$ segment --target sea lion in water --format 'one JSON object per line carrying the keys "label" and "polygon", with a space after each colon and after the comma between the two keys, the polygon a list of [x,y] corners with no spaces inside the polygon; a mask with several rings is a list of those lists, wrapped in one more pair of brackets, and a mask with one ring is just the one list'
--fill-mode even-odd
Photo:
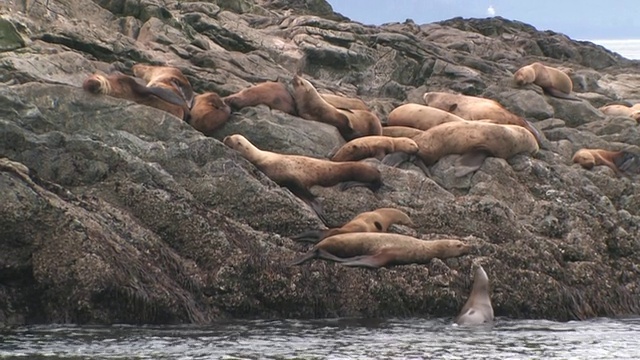
{"label": "sea lion in water", "polygon": [[140,83],[138,79],[118,72],[114,72],[108,75],[101,72],[97,72],[83,81],[83,89],[88,92],[95,94],[102,94],[129,100],[141,104],[153,107],[170,113],[182,119],[185,119],[185,108],[186,104],[183,98],[171,90],[161,87],[148,87],[144,84]]}
{"label": "sea lion in water", "polygon": [[375,166],[362,162],[336,162],[297,155],[287,155],[261,150],[256,147],[243,136],[238,134],[234,134],[224,138],[224,144],[237,151],[244,157],[253,164],[268,177],[279,185],[287,188],[295,195],[310,205],[324,223],[327,224],[321,208],[314,195],[308,190],[314,185],[329,187],[339,184],[342,191],[352,187],[361,186],[366,187],[375,192],[382,187],[381,173]]}
{"label": "sea lion in water", "polygon": [[382,129],[382,135],[390,137],[405,137],[412,138],[422,133],[423,131],[415,128],[404,126],[384,126]]}
{"label": "sea lion in water", "polygon": [[411,219],[407,214],[400,210],[392,208],[380,208],[373,211],[365,212],[358,215],[341,227],[323,230],[313,230],[307,231],[291,238],[297,241],[316,243],[323,239],[334,235],[346,233],[361,232],[387,232],[388,228],[393,224],[399,224],[413,226]]}
{"label": "sea lion in water", "polygon": [[194,94],[190,82],[178,68],[163,66],[156,66],[141,64],[135,64],[132,68],[134,75],[147,81],[146,87],[161,87],[172,91],[184,99],[185,103],[183,106],[184,115],[182,119],[187,120],[189,113],[189,109],[193,106]]}
{"label": "sea lion in water", "polygon": [[467,95],[439,92],[428,92],[423,95],[423,100],[427,106],[435,107],[452,113],[466,120],[485,120],[490,119],[499,124],[506,124],[522,126],[531,132],[535,137],[540,145],[543,141],[539,131],[529,122],[523,118],[512,113],[495,100]]}
{"label": "sea lion in water", "polygon": [[326,238],[314,245],[310,251],[301,257],[293,261],[290,265],[299,265],[309,260],[319,258],[338,262],[346,266],[377,268],[386,266],[410,264],[427,264],[434,258],[444,259],[461,256],[470,253],[471,247],[462,241],[450,239],[424,240],[404,235],[389,233],[365,233],[359,232],[334,235]]}
{"label": "sea lion in water", "polygon": [[358,110],[363,110],[370,111],[369,107],[361,99],[355,98],[351,98],[333,94],[323,93],[318,94],[326,101],[331,105],[337,108],[343,109]]}
{"label": "sea lion in water", "polygon": [[286,85],[280,82],[268,81],[250,87],[228,96],[223,99],[232,109],[237,110],[250,106],[256,106],[262,104],[268,106],[269,108],[279,110],[292,115],[297,115],[295,102]]}
{"label": "sea lion in water", "polygon": [[636,104],[632,106],[628,106],[619,104],[609,104],[611,105],[606,105],[599,108],[601,112],[608,116],[612,116],[629,117],[633,119],[640,123],[640,104]]}
{"label": "sea lion in water", "polygon": [[447,111],[434,107],[411,103],[398,106],[390,112],[387,118],[387,126],[406,126],[421,130],[426,130],[443,123],[453,121],[461,121],[465,119]]}
{"label": "sea lion in water", "polygon": [[418,152],[418,146],[415,141],[409,138],[403,137],[367,136],[352,140],[341,146],[331,158],[331,160],[340,162],[361,160],[367,158],[374,157],[381,161],[388,153],[400,152],[412,155]]}
{"label": "sea lion in water", "polygon": [[617,175],[628,174],[636,174],[640,173],[640,156],[626,151],[612,151],[601,149],[579,149],[574,155],[571,162],[580,164],[583,168],[590,169],[598,165],[604,165],[612,169]]}
{"label": "sea lion in water", "polygon": [[478,265],[475,271],[473,285],[471,293],[468,299],[457,317],[456,316],[455,323],[459,325],[477,325],[492,322],[494,318],[494,314],[491,302],[488,276],[482,267]]}
{"label": "sea lion in water", "polygon": [[558,98],[573,100],[581,100],[573,95],[571,95],[573,84],[571,78],[565,72],[538,62],[533,63],[522,67],[514,73],[513,77],[516,84],[520,86],[533,83],[541,87],[545,93]]}
{"label": "sea lion in water", "polygon": [[291,82],[293,90],[292,96],[295,102],[298,115],[304,119],[322,122],[336,127],[344,139],[348,141],[358,137],[369,135],[381,135],[382,130],[379,119],[369,111],[359,110],[352,110],[338,109],[322,98],[312,84],[302,77],[295,75]]}
{"label": "sea lion in water", "polygon": [[[459,154],[463,155],[456,161],[456,176],[460,177],[476,170],[480,167],[487,156],[497,157],[507,159],[519,153],[535,154],[539,149],[538,144],[532,133],[520,126],[496,124],[478,121],[456,121],[439,125],[413,138],[419,146],[417,156],[427,165],[432,165],[444,156],[451,154]],[[429,170],[416,163],[427,175]]]}
{"label": "sea lion in water", "polygon": [[213,131],[223,124],[229,119],[231,111],[230,107],[222,101],[218,94],[211,92],[206,93],[195,96],[190,118],[189,123],[193,128],[208,136],[212,135]]}

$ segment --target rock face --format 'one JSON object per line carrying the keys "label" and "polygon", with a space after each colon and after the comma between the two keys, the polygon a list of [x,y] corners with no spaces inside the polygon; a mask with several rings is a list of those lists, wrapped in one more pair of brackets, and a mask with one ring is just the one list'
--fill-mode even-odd
{"label": "rock face", "polygon": [[[495,316],[564,320],[640,313],[640,187],[636,178],[618,177],[607,167],[597,167],[590,171],[571,164],[571,155],[582,146],[639,151],[638,125],[629,119],[607,118],[596,108],[610,101],[640,102],[638,62],[627,60],[596,45],[503,19],[456,19],[420,26],[410,21],[375,27],[362,25],[335,14],[325,1],[238,1],[92,0],[33,2],[7,0],[0,23],[0,155],[0,289],[0,324],[45,323],[205,323],[225,317],[455,316],[470,290],[472,262],[481,262],[490,279]],[[430,239],[443,236],[463,239],[475,247],[472,256],[379,270],[354,269],[317,260],[296,268],[286,265],[307,248],[291,241],[290,236],[322,225],[311,209],[220,142],[225,135],[241,132],[261,149],[323,158],[342,143],[335,128],[258,106],[237,112],[213,137],[206,137],[170,114],[124,100],[85,93],[80,87],[84,78],[95,71],[117,69],[126,73],[138,62],[179,66],[198,92],[213,91],[225,96],[265,80],[289,79],[299,70],[321,91],[361,96],[384,121],[390,110],[406,101],[418,102],[424,91],[454,91],[493,98],[538,127],[547,139],[535,158],[519,155],[507,160],[488,158],[478,172],[456,179],[450,167],[456,156],[448,156],[432,167],[433,178],[426,178],[416,167],[390,168],[374,161],[389,188],[375,195],[364,189],[315,188],[330,221],[341,224],[359,213],[381,207],[396,207],[410,214],[417,228],[393,226],[392,231]],[[518,89],[511,84],[512,72],[532,61],[572,68],[577,101],[551,99],[534,86]]]}

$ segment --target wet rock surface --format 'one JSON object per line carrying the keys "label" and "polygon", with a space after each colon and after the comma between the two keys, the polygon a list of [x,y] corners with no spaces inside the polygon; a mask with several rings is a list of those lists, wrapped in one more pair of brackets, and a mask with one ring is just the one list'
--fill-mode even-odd
{"label": "wet rock surface", "polygon": [[[607,166],[586,170],[570,162],[574,151],[584,147],[640,152],[640,135],[635,121],[605,116],[596,109],[611,101],[640,102],[638,64],[593,44],[503,19],[452,19],[435,24],[393,23],[377,27],[359,24],[334,13],[325,1],[226,1],[178,2],[161,0],[28,2],[12,0],[0,6],[0,155],[0,301],[0,323],[206,323],[222,317],[455,316],[469,295],[471,263],[480,261],[490,277],[495,316],[562,320],[640,314],[640,188],[637,178],[619,177]],[[390,110],[406,101],[419,102],[424,91],[455,91],[492,98],[535,124],[545,135],[544,147],[533,157],[519,155],[509,159],[488,158],[477,172],[457,179],[450,168],[457,156],[447,156],[430,168],[434,177],[427,178],[415,167],[390,168],[372,159],[389,188],[375,194],[365,189],[314,188],[330,221],[340,225],[361,212],[393,206],[408,213],[417,227],[394,226],[391,230],[424,238],[454,237],[474,245],[473,255],[443,261],[374,270],[348,268],[317,260],[295,268],[286,265],[307,249],[288,238],[306,229],[323,227],[315,214],[301,201],[220,142],[227,135],[240,132],[264,150],[324,158],[343,141],[335,128],[260,106],[240,110],[210,138],[168,113],[121,99],[85,93],[80,87],[85,77],[96,71],[120,70],[131,75],[131,66],[138,62],[176,66],[183,71],[197,92],[213,91],[225,96],[262,81],[292,78],[300,70],[320,91],[362,97],[383,121]],[[534,86],[516,89],[511,81],[512,72],[532,61],[573,69],[574,91],[581,101],[553,99]]]}

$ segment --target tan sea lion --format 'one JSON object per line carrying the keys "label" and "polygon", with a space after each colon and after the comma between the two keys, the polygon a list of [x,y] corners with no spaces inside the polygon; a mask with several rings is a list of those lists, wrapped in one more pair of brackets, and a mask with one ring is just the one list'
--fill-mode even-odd
{"label": "tan sea lion", "polygon": [[337,108],[355,110],[365,110],[370,111],[369,107],[361,99],[357,98],[351,98],[333,94],[323,93],[318,94],[326,101],[330,104]]}
{"label": "tan sea lion", "polygon": [[267,105],[269,108],[279,110],[292,115],[297,114],[294,100],[286,85],[280,82],[268,81],[250,87],[228,96],[223,99],[232,109],[237,110],[248,106]]}
{"label": "tan sea lion", "polygon": [[618,175],[627,174],[636,174],[640,173],[640,156],[626,151],[612,151],[601,149],[579,149],[574,155],[571,162],[580,164],[584,168],[591,169],[595,166],[602,165],[609,167]]}
{"label": "tan sea lion", "polygon": [[434,258],[444,259],[461,256],[467,254],[471,251],[471,246],[461,241],[452,239],[422,240],[409,236],[391,233],[346,233],[328,237],[313,246],[309,252],[292,262],[291,265],[299,265],[309,260],[318,258],[338,262],[346,266],[351,266],[375,268],[394,265],[417,264],[427,264]]}
{"label": "tan sea lion", "polygon": [[468,299],[455,320],[458,325],[476,325],[493,322],[494,318],[494,314],[491,302],[488,276],[482,267],[478,265],[475,271],[473,285],[471,293]]}
{"label": "tan sea lion", "polygon": [[518,86],[521,86],[532,83],[542,87],[545,93],[558,98],[573,100],[581,100],[571,94],[573,85],[571,78],[565,72],[538,62],[533,63],[522,67],[514,73],[513,79]]}
{"label": "tan sea lion", "polygon": [[405,126],[415,128],[421,130],[427,130],[435,126],[446,122],[455,121],[460,121],[464,120],[463,118],[447,111],[434,107],[411,103],[398,106],[388,114],[387,122],[387,126]]}
{"label": "tan sea lion", "polygon": [[407,214],[400,210],[392,208],[380,208],[373,211],[366,212],[359,214],[341,227],[323,230],[309,230],[291,238],[297,241],[316,243],[323,239],[334,235],[346,233],[361,232],[387,232],[389,227],[393,224],[399,224],[413,226],[413,223]]}
{"label": "tan sea lion", "polygon": [[95,94],[102,94],[129,100],[141,104],[157,108],[170,113],[182,119],[186,117],[185,108],[186,104],[183,98],[171,90],[161,87],[149,87],[141,83],[142,80],[117,72],[114,72],[108,75],[100,72],[97,72],[83,81],[83,89],[88,92]]}
{"label": "tan sea lion", "polygon": [[422,133],[423,131],[415,128],[404,126],[384,126],[382,129],[382,135],[390,137],[405,137],[412,138]]}
{"label": "tan sea lion", "polygon": [[230,107],[222,101],[218,94],[212,92],[208,92],[195,96],[190,118],[189,123],[192,127],[206,135],[211,136],[214,130],[223,124],[229,119],[231,111]]}
{"label": "tan sea lion", "polygon": [[484,98],[459,94],[440,92],[428,92],[423,95],[423,99],[426,105],[450,112],[466,120],[477,120],[490,119],[502,124],[508,124],[522,126],[531,132],[535,137],[540,145],[542,138],[538,130],[529,122],[523,118],[512,113],[495,100]]}
{"label": "tan sea lion", "polygon": [[165,66],[156,66],[141,64],[135,64],[132,68],[134,75],[147,81],[147,87],[163,87],[172,90],[182,97],[185,100],[187,108],[193,107],[194,95],[191,84],[181,71],[178,68]]}
{"label": "tan sea lion", "polygon": [[295,195],[311,206],[325,224],[327,223],[319,203],[309,189],[315,185],[326,187],[334,186],[340,183],[340,189],[343,191],[352,187],[361,186],[366,187],[375,192],[383,185],[380,171],[370,164],[362,162],[336,162],[297,155],[288,155],[275,153],[258,149],[242,135],[234,134],[224,138],[224,144],[237,151],[244,157],[253,164],[268,177],[279,185],[287,188]]}
{"label": "tan sea lion", "polygon": [[613,116],[628,117],[632,118],[638,122],[640,122],[640,104],[636,104],[632,106],[628,106],[620,104],[612,104],[610,105],[606,105],[599,108],[601,112],[608,116]]}
{"label": "tan sea lion", "polygon": [[538,144],[532,133],[520,126],[496,124],[477,121],[456,121],[439,125],[413,138],[419,146],[418,157],[427,165],[432,165],[442,157],[451,154],[463,154],[456,162],[456,176],[463,176],[478,169],[486,157],[490,156],[507,159],[519,153],[535,154],[539,149]]}
{"label": "tan sea lion", "polygon": [[374,157],[379,160],[383,159],[386,154],[397,152],[401,152],[412,155],[418,152],[418,146],[414,140],[404,137],[397,137],[397,138],[382,136],[367,136],[351,140],[343,145],[331,158],[331,160],[340,162],[361,160],[367,158]]}
{"label": "tan sea lion", "polygon": [[315,88],[310,82],[296,74],[291,81],[293,91],[292,95],[296,104],[298,116],[308,120],[313,120],[335,126],[346,141],[359,137],[369,135],[381,135],[382,129],[378,118],[368,111],[360,110],[350,110],[338,109],[329,103],[321,97]]}

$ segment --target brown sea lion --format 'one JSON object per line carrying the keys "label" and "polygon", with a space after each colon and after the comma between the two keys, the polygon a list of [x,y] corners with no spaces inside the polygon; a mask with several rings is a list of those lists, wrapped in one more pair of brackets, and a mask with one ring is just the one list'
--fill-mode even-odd
{"label": "brown sea lion", "polygon": [[187,108],[193,107],[194,95],[191,84],[181,71],[178,68],[165,66],[156,66],[141,64],[135,64],[132,68],[134,75],[147,81],[147,87],[163,87],[172,90],[182,97],[185,101]]}
{"label": "brown sea lion", "polygon": [[413,138],[419,146],[418,157],[427,165],[432,165],[442,157],[451,154],[463,154],[456,162],[456,176],[463,176],[478,169],[486,157],[490,156],[507,159],[519,153],[535,154],[539,149],[538,144],[532,133],[520,126],[496,124],[478,121],[456,121],[439,125]]}
{"label": "brown sea lion", "polygon": [[224,138],[224,144],[237,151],[244,157],[253,164],[268,177],[279,185],[287,188],[295,195],[310,205],[326,225],[327,223],[321,208],[314,195],[310,192],[310,188],[315,185],[326,187],[330,187],[340,183],[340,189],[343,191],[352,187],[361,186],[366,187],[375,192],[383,185],[380,171],[370,164],[362,162],[336,162],[297,155],[288,155],[275,153],[258,149],[242,135],[234,134]]}
{"label": "brown sea lion", "polygon": [[415,128],[404,126],[384,126],[382,129],[382,135],[390,137],[405,137],[412,138],[422,133],[423,131]]}
{"label": "brown sea lion", "polygon": [[461,241],[452,239],[422,240],[409,236],[391,233],[365,233],[359,232],[334,235],[326,238],[314,245],[310,251],[301,257],[293,261],[290,265],[299,265],[309,260],[318,258],[338,262],[346,266],[351,266],[375,268],[394,265],[417,264],[427,264],[434,258],[444,259],[461,256],[467,254],[471,251],[471,246]]}
{"label": "brown sea lion", "polygon": [[573,100],[581,100],[571,94],[574,85],[573,84],[571,79],[565,72],[538,62],[533,63],[522,67],[514,73],[513,77],[516,84],[520,86],[533,83],[541,87],[545,93],[558,98]]}
{"label": "brown sea lion", "polygon": [[640,156],[626,151],[612,151],[601,149],[588,149],[584,148],[577,151],[572,158],[572,162],[580,164],[584,168],[591,169],[595,166],[602,165],[609,167],[618,175],[628,174],[636,174],[640,173]]}
{"label": "brown sea lion", "polygon": [[387,120],[387,126],[405,126],[415,128],[421,130],[427,130],[435,126],[446,122],[455,121],[460,121],[464,120],[463,118],[447,111],[434,107],[411,103],[398,106],[389,113]]}
{"label": "brown sea lion", "polygon": [[208,92],[195,96],[190,118],[189,123],[192,127],[206,135],[211,136],[214,130],[223,124],[229,119],[231,111],[230,107],[222,101],[218,94],[212,92]]}
{"label": "brown sea lion", "polygon": [[144,81],[118,72],[114,72],[108,75],[100,72],[97,72],[83,81],[83,89],[88,92],[95,94],[102,94],[129,100],[141,104],[157,108],[170,113],[182,119],[186,117],[185,108],[186,104],[183,98],[171,90],[161,87],[149,87],[139,82]]}
{"label": "brown sea lion", "polygon": [[478,265],[475,271],[473,285],[471,293],[468,299],[455,320],[458,325],[478,325],[486,323],[491,323],[494,319],[494,312],[491,304],[489,284],[488,276],[482,267]]}
{"label": "brown sea lion", "polygon": [[286,85],[280,82],[268,81],[250,87],[228,96],[223,99],[232,109],[237,110],[251,106],[256,106],[262,104],[268,106],[269,108],[279,110],[292,115],[297,115],[295,102]]}
{"label": "brown sea lion", "polygon": [[412,155],[418,152],[418,146],[415,141],[409,138],[397,138],[382,136],[367,136],[351,140],[343,145],[331,158],[331,160],[340,162],[361,160],[367,158],[374,157],[379,160],[383,159],[386,154],[397,152],[401,152]]}
{"label": "brown sea lion", "polygon": [[337,108],[355,110],[365,110],[370,111],[369,107],[361,99],[357,98],[351,98],[333,94],[323,93],[318,94],[326,101],[330,104]]}
{"label": "brown sea lion", "polygon": [[364,232],[387,232],[389,227],[393,224],[399,224],[413,226],[413,223],[407,214],[400,210],[392,208],[380,208],[373,211],[365,212],[358,215],[341,227],[323,230],[309,230],[291,238],[297,241],[316,243],[324,238],[343,233]]}
{"label": "brown sea lion", "polygon": [[620,104],[612,104],[610,105],[606,105],[599,108],[601,112],[608,116],[612,116],[629,117],[640,123],[640,104],[636,104],[632,106],[628,106]]}
{"label": "brown sea lion", "polygon": [[428,92],[423,95],[423,99],[426,105],[450,112],[466,120],[478,120],[489,119],[501,124],[506,124],[522,126],[531,132],[535,137],[539,144],[542,142],[542,138],[538,130],[529,122],[521,117],[514,114],[505,108],[495,100],[472,96],[441,92]]}
{"label": "brown sea lion", "polygon": [[298,75],[295,75],[291,82],[293,90],[292,94],[296,105],[298,116],[308,120],[313,120],[335,126],[346,141],[359,137],[369,135],[381,135],[382,130],[379,120],[373,113],[362,110],[352,110],[338,109],[329,103],[321,97],[315,88],[310,82]]}

